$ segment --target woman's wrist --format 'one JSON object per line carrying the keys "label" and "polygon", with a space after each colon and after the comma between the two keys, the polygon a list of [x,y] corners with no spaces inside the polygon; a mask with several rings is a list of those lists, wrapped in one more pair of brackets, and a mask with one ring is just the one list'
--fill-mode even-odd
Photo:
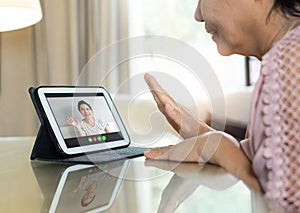
{"label": "woman's wrist", "polygon": [[210,163],[214,164],[218,164],[218,156],[217,152],[221,144],[224,136],[217,131],[213,130],[209,129],[211,130],[205,132],[202,134],[198,136],[198,145],[199,163],[202,164],[209,162]]}
{"label": "woman's wrist", "polygon": [[252,168],[251,163],[247,157],[244,153],[239,147],[236,143],[236,140],[232,140],[227,134],[222,134],[223,136],[221,141],[212,160],[214,163],[222,167],[227,171],[236,177],[242,180],[245,184],[258,191],[261,191],[261,187],[257,178],[254,173]]}
{"label": "woman's wrist", "polygon": [[214,129],[208,125],[208,124],[203,121],[201,121],[199,129],[199,135],[209,132],[215,131],[215,129]]}

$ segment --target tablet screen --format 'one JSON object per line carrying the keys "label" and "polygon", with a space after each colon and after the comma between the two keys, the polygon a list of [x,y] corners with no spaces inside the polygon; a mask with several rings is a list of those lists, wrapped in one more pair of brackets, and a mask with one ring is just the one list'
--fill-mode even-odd
{"label": "tablet screen", "polygon": [[46,94],[45,95],[64,139],[67,147],[70,148],[75,147],[92,145],[102,143],[106,143],[119,140],[124,139],[116,122],[108,106],[103,93],[91,94],[76,94],[75,96],[71,94]]}
{"label": "tablet screen", "polygon": [[43,88],[40,93],[41,102],[46,113],[50,124],[64,152],[71,154],[75,154],[83,151],[97,151],[103,149],[111,148],[124,145],[129,144],[129,138],[118,113],[114,106],[110,97],[106,91],[101,89],[97,89],[97,92],[87,92],[93,89],[73,89],[63,89],[67,92],[57,92],[55,88]]}

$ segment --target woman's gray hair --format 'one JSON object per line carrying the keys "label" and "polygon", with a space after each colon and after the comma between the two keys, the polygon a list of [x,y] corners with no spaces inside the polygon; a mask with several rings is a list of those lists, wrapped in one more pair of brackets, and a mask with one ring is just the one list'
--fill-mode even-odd
{"label": "woman's gray hair", "polygon": [[274,0],[274,4],[271,13],[274,10],[279,10],[287,17],[300,17],[300,0]]}

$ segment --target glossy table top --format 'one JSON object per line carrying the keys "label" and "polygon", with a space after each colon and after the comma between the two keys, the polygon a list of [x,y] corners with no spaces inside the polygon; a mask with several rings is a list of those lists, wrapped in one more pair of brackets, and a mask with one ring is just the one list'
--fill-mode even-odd
{"label": "glossy table top", "polygon": [[126,212],[130,213],[139,212],[207,212],[211,213],[218,212],[242,213],[253,212],[267,212],[261,195],[253,192],[241,181],[217,166],[209,165],[202,166],[195,163],[179,163],[160,161],[149,161],[142,157],[129,160],[97,165],[86,165],[64,164],[52,162],[30,161],[29,157],[33,146],[34,138],[0,138],[1,149],[0,154],[0,185],[1,191],[0,212],[84,212],[88,211],[97,212]]}

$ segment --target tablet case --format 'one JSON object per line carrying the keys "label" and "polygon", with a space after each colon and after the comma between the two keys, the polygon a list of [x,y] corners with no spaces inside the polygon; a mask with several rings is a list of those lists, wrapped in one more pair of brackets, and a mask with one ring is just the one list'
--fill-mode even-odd
{"label": "tablet case", "polygon": [[[67,160],[70,156],[74,157],[79,155],[68,155],[62,152],[58,146],[53,132],[47,119],[44,111],[38,97],[37,93],[37,89],[33,87],[32,86],[29,90],[30,96],[33,104],[36,111],[41,124],[34,144],[30,158],[32,160],[44,160],[55,161],[74,162],[71,160]],[[88,163],[88,161],[84,161],[81,163]]]}
{"label": "tablet case", "polygon": [[[80,154],[69,155],[63,152],[59,146],[56,138],[49,123],[46,115],[40,102],[37,92],[37,88],[31,87],[29,91],[32,102],[36,111],[41,124],[34,144],[30,158],[32,160],[56,161],[70,163],[75,163],[92,164],[93,162],[88,158],[75,158],[78,156],[84,156],[84,153]],[[143,155],[143,151],[139,151],[141,152],[130,156],[125,156],[129,158],[138,157]],[[118,159],[110,160],[101,162],[97,162],[100,163],[107,162],[111,161],[120,160],[120,158]],[[140,148],[145,150],[148,148]]]}
{"label": "tablet case", "polygon": [[[30,159],[33,160],[56,161],[70,163],[74,163],[93,164],[92,160],[88,157],[84,157],[86,153],[74,154],[70,155],[63,152],[59,146],[57,140],[48,120],[41,103],[37,92],[37,88],[32,87],[28,89],[33,104],[36,111],[41,124],[31,153]],[[114,161],[126,158],[131,158],[136,157],[143,156],[143,153],[147,148],[134,147],[139,151],[135,153],[128,155],[122,157],[121,155],[116,158],[112,159],[108,159],[106,160],[102,159],[101,163],[105,162]],[[65,88],[69,88],[66,85]]]}

